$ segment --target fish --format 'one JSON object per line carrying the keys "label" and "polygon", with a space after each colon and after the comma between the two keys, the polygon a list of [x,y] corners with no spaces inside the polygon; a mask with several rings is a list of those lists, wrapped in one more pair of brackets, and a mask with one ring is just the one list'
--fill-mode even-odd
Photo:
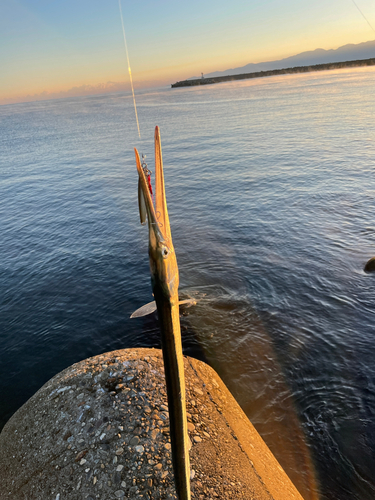
{"label": "fish", "polygon": [[139,181],[139,187],[138,194],[141,223],[145,223],[147,217],[149,234],[149,257],[152,289],[156,304],[161,332],[162,345],[169,414],[172,460],[177,495],[179,500],[190,500],[190,470],[185,391],[184,364],[182,349],[179,309],[179,297],[178,293],[179,275],[176,254],[173,246],[165,192],[160,132],[159,127],[155,127],[155,206],[154,206],[145,173],[142,167],[138,150],[134,148]]}

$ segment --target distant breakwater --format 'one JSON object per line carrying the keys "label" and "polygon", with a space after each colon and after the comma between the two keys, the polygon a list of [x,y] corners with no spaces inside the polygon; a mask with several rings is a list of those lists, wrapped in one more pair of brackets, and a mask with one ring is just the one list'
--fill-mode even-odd
{"label": "distant breakwater", "polygon": [[302,73],[318,71],[331,70],[364,66],[371,66],[375,65],[375,58],[370,58],[370,59],[340,62],[329,63],[280,69],[279,69],[234,75],[228,75],[216,77],[187,80],[177,82],[171,85],[172,88],[191,86],[214,84],[222,82],[263,77],[288,74]]}

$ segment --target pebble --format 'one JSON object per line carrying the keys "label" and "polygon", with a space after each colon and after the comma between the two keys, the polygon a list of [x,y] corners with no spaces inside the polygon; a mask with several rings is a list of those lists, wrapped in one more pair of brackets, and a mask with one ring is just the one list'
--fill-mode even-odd
{"label": "pebble", "polygon": [[202,440],[198,435],[197,436],[196,434],[193,438],[194,442],[198,443],[203,441]]}
{"label": "pebble", "polygon": [[120,448],[116,450],[115,454],[118,456],[122,455],[124,453],[124,449],[122,448]]}
{"label": "pebble", "polygon": [[122,490],[117,490],[115,493],[116,498],[123,498],[125,496],[125,492]]}
{"label": "pebble", "polygon": [[189,432],[193,432],[195,429],[195,425],[193,423],[189,422],[187,424],[187,428]]}
{"label": "pebble", "polygon": [[153,429],[151,432],[151,439],[154,440],[155,440],[158,435],[159,435],[159,431],[157,429]]}
{"label": "pebble", "polygon": [[122,465],[118,465],[116,469],[116,471],[120,471],[119,472],[123,470],[124,466]]}
{"label": "pebble", "polygon": [[141,445],[137,445],[139,446],[135,446],[135,451],[138,453],[143,453],[144,451],[144,447]]}
{"label": "pebble", "polygon": [[81,450],[83,451],[79,452],[75,458],[76,463],[77,462],[79,461],[87,454],[88,450]]}

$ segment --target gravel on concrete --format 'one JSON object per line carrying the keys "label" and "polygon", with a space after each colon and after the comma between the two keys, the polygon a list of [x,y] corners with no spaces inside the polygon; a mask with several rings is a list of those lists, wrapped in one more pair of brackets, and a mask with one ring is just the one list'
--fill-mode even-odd
{"label": "gravel on concrete", "polygon": [[[176,500],[172,468],[168,410],[161,350],[139,348],[114,351],[79,362],[59,373],[48,382],[13,415],[0,434],[0,500],[58,500],[165,499]],[[300,495],[214,370],[204,363],[185,356],[186,396],[190,450],[192,499],[253,500],[303,500]]]}

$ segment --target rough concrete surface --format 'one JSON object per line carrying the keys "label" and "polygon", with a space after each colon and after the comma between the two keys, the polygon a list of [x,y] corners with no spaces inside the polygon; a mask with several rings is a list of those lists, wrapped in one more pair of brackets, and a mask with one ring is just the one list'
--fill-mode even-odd
{"label": "rough concrete surface", "polygon": [[[169,424],[162,355],[160,350],[140,348],[114,351],[79,362],[56,375],[22,406],[8,422],[0,435],[0,499],[81,500],[130,498],[135,499],[176,499],[170,451]],[[190,452],[192,499],[250,500],[289,500],[302,498],[214,370],[202,362],[185,357],[185,371],[189,437],[192,445]]]}

